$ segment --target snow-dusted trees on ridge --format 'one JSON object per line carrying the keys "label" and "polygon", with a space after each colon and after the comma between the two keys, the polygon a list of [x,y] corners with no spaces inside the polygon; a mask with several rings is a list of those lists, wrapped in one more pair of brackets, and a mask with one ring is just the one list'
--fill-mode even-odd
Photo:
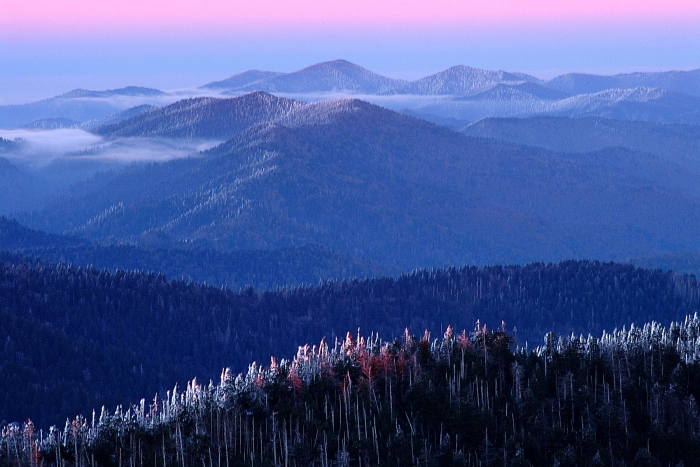
{"label": "snow-dusted trees on ridge", "polygon": [[194,466],[273,465],[277,466],[418,465],[520,466],[527,465],[695,465],[700,439],[700,413],[696,402],[700,394],[700,320],[697,315],[666,327],[655,322],[595,336],[561,338],[548,334],[542,345],[530,351],[515,347],[503,327],[492,332],[479,324],[472,333],[457,333],[449,326],[442,337],[433,340],[427,331],[420,339],[406,332],[402,339],[384,343],[378,336],[347,335],[346,339],[300,347],[293,360],[271,360],[270,366],[250,365],[247,372],[236,376],[224,369],[219,382],[202,385],[192,380],[182,392],[176,388],[163,397],[112,412],[103,408],[99,415],[67,421],[64,428],[38,432],[30,422],[5,426],[0,437],[0,464],[24,466],[52,465],[71,466]]}

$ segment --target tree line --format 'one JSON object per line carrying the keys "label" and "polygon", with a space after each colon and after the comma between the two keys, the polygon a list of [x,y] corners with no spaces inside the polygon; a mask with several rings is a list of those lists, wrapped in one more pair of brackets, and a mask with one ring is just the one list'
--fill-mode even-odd
{"label": "tree line", "polygon": [[252,363],[246,372],[235,377],[229,369],[223,370],[219,383],[200,384],[194,380],[153,400],[69,420],[62,429],[39,430],[30,422],[4,426],[0,435],[0,465],[35,466],[273,466],[662,466],[697,466],[700,447],[700,319],[695,315],[665,328],[656,322],[594,336],[559,338],[549,333],[541,346],[528,350],[514,347],[513,338],[502,327],[491,331],[480,324],[471,332],[455,333],[450,326],[438,339],[426,332],[417,338],[406,330],[402,338],[387,342],[374,335],[348,334],[342,339],[299,348],[293,360],[272,361],[267,367]]}
{"label": "tree line", "polygon": [[230,367],[234,373],[244,371],[251,361],[264,362],[271,356],[292,355],[299,346],[325,336],[330,343],[350,329],[372,330],[389,339],[402,335],[406,326],[413,335],[429,329],[442,334],[448,325],[471,330],[477,320],[494,327],[505,321],[508,333],[520,347],[531,349],[540,344],[547,331],[562,335],[609,332],[630,323],[678,321],[697,312],[699,295],[696,277],[636,268],[628,264],[571,261],[554,264],[535,263],[525,266],[468,267],[418,271],[395,278],[350,280],[259,292],[251,288],[236,291],[184,281],[171,281],[161,274],[104,270],[37,263],[0,265],[0,394],[0,422],[20,422],[30,417],[41,428],[62,422],[94,407],[125,405],[140,399],[145,394],[164,394],[176,383],[183,385],[194,376],[203,381],[217,378],[222,367]]}

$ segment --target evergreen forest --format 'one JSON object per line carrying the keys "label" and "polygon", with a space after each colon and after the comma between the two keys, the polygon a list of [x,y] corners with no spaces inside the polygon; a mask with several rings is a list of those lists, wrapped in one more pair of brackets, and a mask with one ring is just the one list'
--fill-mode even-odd
{"label": "evergreen forest", "polygon": [[528,351],[514,346],[513,338],[502,328],[489,331],[486,326],[456,334],[450,326],[439,338],[411,336],[407,330],[402,338],[383,343],[378,336],[347,335],[345,339],[300,347],[293,360],[271,360],[269,366],[250,365],[247,373],[236,376],[228,369],[223,371],[219,383],[199,384],[196,380],[167,392],[164,397],[113,410],[106,409],[65,421],[65,426],[42,431],[31,422],[4,426],[0,435],[0,464],[6,466],[286,466],[694,466],[700,449],[700,416],[696,399],[700,396],[700,320],[696,315],[666,327],[653,323],[596,336],[557,338],[548,333],[542,345]]}

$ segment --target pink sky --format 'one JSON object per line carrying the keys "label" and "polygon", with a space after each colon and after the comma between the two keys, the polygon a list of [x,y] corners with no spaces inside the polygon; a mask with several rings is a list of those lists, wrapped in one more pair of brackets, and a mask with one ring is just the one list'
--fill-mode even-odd
{"label": "pink sky", "polygon": [[165,31],[175,29],[199,30],[206,28],[224,31],[230,28],[243,29],[257,29],[267,27],[290,29],[318,26],[352,28],[359,27],[501,27],[515,24],[588,23],[592,24],[659,23],[672,24],[677,21],[700,20],[700,0],[467,0],[355,0],[349,1],[325,0],[33,0],[0,0],[0,29],[3,35],[56,33]]}
{"label": "pink sky", "polygon": [[527,72],[543,78],[572,71],[611,74],[621,72],[700,68],[700,0],[0,0],[0,105],[46,97],[78,87],[104,89],[137,84],[169,89],[198,85],[252,68],[289,72],[320,61],[344,58],[376,72],[412,80],[461,63],[480,68]]}

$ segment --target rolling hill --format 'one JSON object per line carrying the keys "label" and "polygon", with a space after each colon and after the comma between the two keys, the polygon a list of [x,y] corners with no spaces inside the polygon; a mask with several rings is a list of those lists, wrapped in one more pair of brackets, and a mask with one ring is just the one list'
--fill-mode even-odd
{"label": "rolling hill", "polygon": [[560,75],[546,82],[547,87],[572,94],[586,94],[595,93],[614,88],[631,88],[640,87],[663,88],[674,92],[696,96],[700,96],[700,69],[689,71],[647,72],[640,72],[608,76],[574,73]]}
{"label": "rolling hill", "polygon": [[273,250],[218,251],[201,244],[195,245],[178,242],[163,236],[150,235],[143,238],[142,243],[148,248],[121,244],[103,245],[77,237],[46,233],[25,227],[13,220],[0,215],[0,250],[19,256],[0,260],[13,264],[32,263],[38,262],[70,264],[76,267],[94,267],[114,272],[132,270],[155,272],[163,274],[170,278],[226,287],[235,290],[250,286],[260,290],[272,290],[282,287],[292,287],[316,284],[321,281],[397,275],[401,272],[398,268],[378,264],[313,244]]}
{"label": "rolling hill", "polygon": [[236,98],[211,98],[205,97],[182,100],[164,107],[149,110],[111,125],[102,126],[92,131],[97,134],[110,137],[149,137],[158,136],[176,138],[206,138],[227,139],[254,124],[276,120],[304,104],[294,100],[277,97],[261,92],[252,92]]}
{"label": "rolling hill", "polygon": [[237,90],[254,83],[268,79],[285,75],[285,73],[268,71],[252,70],[237,73],[226,79],[209,83],[201,87],[203,89],[226,90]]}
{"label": "rolling hill", "polygon": [[437,95],[462,96],[481,92],[497,84],[519,84],[525,82],[539,82],[536,78],[523,74],[478,69],[460,65],[402,85],[389,90],[387,93],[394,94]]}
{"label": "rolling hill", "polygon": [[147,98],[161,97],[165,93],[154,89],[138,87],[127,87],[125,88],[102,91],[92,91],[81,89],[77,89],[52,98],[32,103],[0,106],[0,128],[10,129],[35,121],[45,119],[66,119],[79,122],[103,118],[123,110],[108,98],[132,98],[136,97]]}
{"label": "rolling hill", "polygon": [[626,121],[594,117],[574,118],[540,116],[524,118],[488,118],[473,123],[462,129],[463,133],[469,136],[494,139],[503,142],[544,148],[552,151],[581,153],[595,151],[613,147],[624,147],[632,150],[653,153],[680,164],[700,160],[700,126],[690,125],[661,124],[656,122]]}
{"label": "rolling hill", "polygon": [[377,94],[399,86],[405,82],[379,75],[359,66],[344,60],[336,60],[312,65],[295,72],[271,77],[242,86],[236,89],[242,91],[253,91],[257,90],[274,93],[297,93],[346,92],[365,94]]}
{"label": "rolling hill", "polygon": [[458,264],[521,263],[536,260],[553,261],[571,257],[627,260],[632,257],[699,249],[696,232],[700,229],[700,194],[696,181],[697,173],[654,155],[618,149],[578,155],[556,153],[470,138],[444,128],[352,99],[299,105],[279,121],[250,127],[225,143],[193,158],[131,168],[109,180],[83,184],[39,213],[20,217],[29,225],[55,232],[67,232],[99,240],[115,239],[138,242],[146,232],[160,232],[180,241],[205,241],[218,250],[271,249],[317,244],[357,257],[403,268]]}
{"label": "rolling hill", "polygon": [[695,278],[639,269],[627,264],[570,261],[558,264],[533,264],[524,266],[422,270],[395,278],[327,282],[316,286],[256,293],[252,288],[237,292],[190,282],[165,280],[164,275],[39,264],[0,264],[0,364],[4,367],[0,385],[0,421],[21,421],[29,417],[39,426],[64,423],[67,418],[103,405],[111,409],[122,403],[125,407],[158,393],[160,400],[178,382],[181,389],[193,376],[202,381],[216,380],[225,366],[235,374],[246,369],[252,361],[267,362],[271,356],[293,355],[299,347],[309,342],[344,340],[347,332],[370,329],[390,341],[403,335],[407,327],[410,335],[421,335],[429,329],[439,336],[451,324],[456,330],[473,329],[478,320],[490,329],[507,327],[522,346],[527,341],[532,349],[548,331],[563,335],[609,331],[633,323],[678,321],[697,310],[699,289]]}
{"label": "rolling hill", "polygon": [[22,171],[6,158],[0,156],[0,215],[6,214],[31,208],[41,196],[34,188],[35,182],[34,178],[30,175]]}

